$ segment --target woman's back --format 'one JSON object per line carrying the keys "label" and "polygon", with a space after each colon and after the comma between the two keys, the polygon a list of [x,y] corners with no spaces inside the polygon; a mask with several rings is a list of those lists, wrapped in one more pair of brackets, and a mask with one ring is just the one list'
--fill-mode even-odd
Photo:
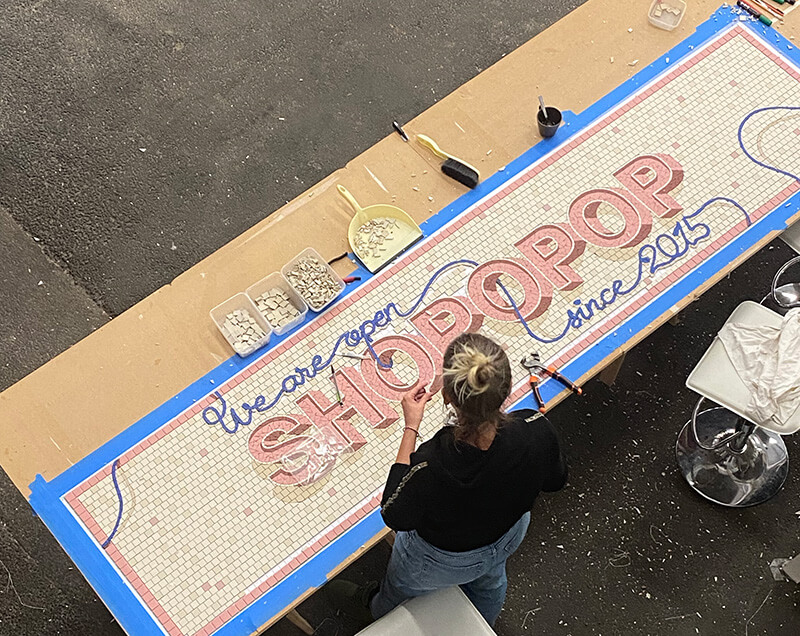
{"label": "woman's back", "polygon": [[396,530],[416,530],[421,537],[440,549],[457,552],[470,550],[492,543],[510,529],[526,511],[530,510],[540,490],[553,491],[560,489],[566,481],[567,470],[555,433],[546,419],[530,409],[510,413],[505,423],[497,430],[490,446],[485,451],[464,441],[456,441],[454,427],[444,427],[429,441],[421,445],[411,457],[411,465],[396,464],[392,467],[382,501],[382,514],[387,525]]}

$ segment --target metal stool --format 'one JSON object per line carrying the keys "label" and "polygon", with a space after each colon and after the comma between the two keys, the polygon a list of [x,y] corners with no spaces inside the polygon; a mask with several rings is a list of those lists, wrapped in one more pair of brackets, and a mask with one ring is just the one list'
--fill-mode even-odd
{"label": "metal stool", "polygon": [[792,308],[800,307],[800,283],[786,283],[779,286],[779,280],[788,269],[793,266],[800,263],[800,255],[789,260],[777,271],[772,283],[770,292],[762,299],[761,304],[781,315],[785,315]]}
{"label": "metal stool", "polygon": [[[679,434],[676,446],[678,464],[689,485],[705,498],[722,505],[734,507],[752,506],[768,500],[780,490],[788,474],[788,455],[781,435],[791,434],[800,429],[800,409],[786,422],[754,422],[747,412],[749,391],[737,374],[720,340],[716,338],[685,382],[688,387],[701,395],[689,420]],[[781,327],[782,319],[780,315],[752,301],[746,301],[734,310],[727,322],[733,322]],[[721,406],[703,409],[705,400],[711,400]]]}
{"label": "metal stool", "polygon": [[800,222],[799,220],[782,232],[780,238],[790,247],[800,255]]}

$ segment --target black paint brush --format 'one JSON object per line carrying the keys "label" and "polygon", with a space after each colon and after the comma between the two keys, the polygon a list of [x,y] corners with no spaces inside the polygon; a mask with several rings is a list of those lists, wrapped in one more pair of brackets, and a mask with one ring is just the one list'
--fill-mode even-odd
{"label": "black paint brush", "polygon": [[419,143],[429,149],[438,157],[445,160],[441,167],[442,172],[446,175],[464,185],[472,189],[478,185],[480,178],[479,171],[462,160],[443,151],[434,140],[425,135],[417,134],[416,138]]}

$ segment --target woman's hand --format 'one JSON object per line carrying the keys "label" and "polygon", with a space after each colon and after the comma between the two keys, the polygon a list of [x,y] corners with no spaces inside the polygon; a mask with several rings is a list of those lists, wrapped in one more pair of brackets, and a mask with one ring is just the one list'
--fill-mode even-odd
{"label": "woman's hand", "polygon": [[433,397],[434,393],[427,391],[425,386],[417,384],[404,395],[401,402],[405,424],[405,426],[417,430],[421,422],[426,404]]}

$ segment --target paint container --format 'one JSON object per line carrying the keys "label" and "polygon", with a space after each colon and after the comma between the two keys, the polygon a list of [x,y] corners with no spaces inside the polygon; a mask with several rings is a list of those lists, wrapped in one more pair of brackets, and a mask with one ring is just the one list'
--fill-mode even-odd
{"label": "paint container", "polygon": [[552,106],[547,106],[546,109],[547,115],[547,119],[545,119],[541,106],[538,110],[537,115],[537,122],[540,135],[544,138],[549,138],[554,136],[562,122],[562,115],[560,110]]}

